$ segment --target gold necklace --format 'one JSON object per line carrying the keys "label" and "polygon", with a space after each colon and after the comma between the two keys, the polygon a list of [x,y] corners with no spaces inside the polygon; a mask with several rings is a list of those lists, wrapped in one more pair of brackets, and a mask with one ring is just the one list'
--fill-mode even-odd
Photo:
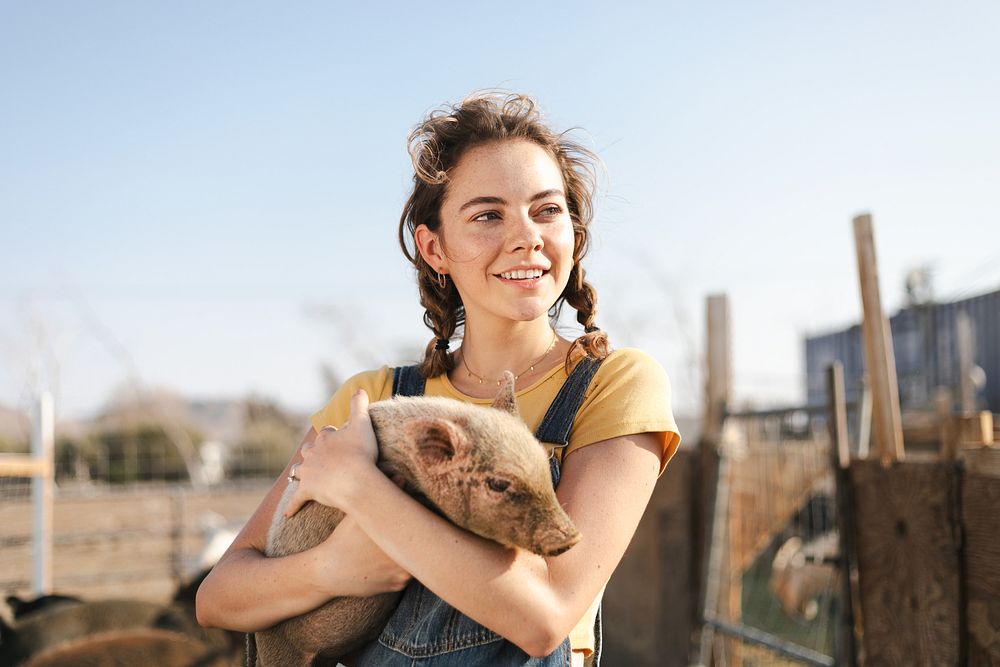
{"label": "gold necklace", "polygon": [[[553,337],[551,344],[543,355],[532,363],[528,368],[514,375],[515,382],[519,379],[520,375],[533,371],[536,365],[542,362],[551,352],[554,348],[557,342],[556,330],[552,329]],[[468,373],[469,377],[473,377],[477,378],[480,384],[491,381],[474,372],[468,367],[463,349],[461,357],[463,365]],[[495,381],[498,387],[502,384],[502,379]]]}

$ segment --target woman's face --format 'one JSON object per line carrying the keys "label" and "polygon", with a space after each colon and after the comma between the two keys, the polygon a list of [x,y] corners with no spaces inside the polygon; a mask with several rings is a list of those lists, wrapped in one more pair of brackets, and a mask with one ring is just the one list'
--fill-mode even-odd
{"label": "woman's face", "polygon": [[558,165],[546,150],[528,140],[511,140],[478,146],[467,151],[452,171],[447,192],[441,208],[441,225],[436,235],[425,227],[418,234],[418,244],[430,265],[453,280],[462,298],[468,323],[491,319],[513,321],[531,321],[546,315],[566,286],[571,268],[574,239],[572,224],[567,207],[564,182]]}

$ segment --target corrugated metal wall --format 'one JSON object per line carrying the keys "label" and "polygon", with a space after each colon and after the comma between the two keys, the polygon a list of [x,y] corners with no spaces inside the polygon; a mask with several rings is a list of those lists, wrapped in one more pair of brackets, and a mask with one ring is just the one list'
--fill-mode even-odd
{"label": "corrugated metal wall", "polygon": [[[1000,413],[1000,290],[955,302],[915,306],[902,310],[890,319],[897,370],[901,408],[925,408],[931,406],[935,389],[942,386],[950,388],[957,400],[960,385],[956,323],[962,311],[969,316],[974,334],[973,362],[986,370],[986,385],[977,395],[979,407]],[[825,368],[835,360],[840,360],[844,367],[846,398],[849,402],[859,399],[864,371],[862,338],[860,324],[841,331],[806,338],[805,345],[808,402],[812,405],[826,403]]]}

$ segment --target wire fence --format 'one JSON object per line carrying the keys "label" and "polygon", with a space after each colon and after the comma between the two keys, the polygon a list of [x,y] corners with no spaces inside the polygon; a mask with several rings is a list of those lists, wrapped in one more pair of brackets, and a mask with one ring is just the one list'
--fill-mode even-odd
{"label": "wire fence", "polygon": [[712,520],[701,651],[702,663],[718,665],[835,665],[840,623],[840,561],[834,477],[830,454],[831,441],[825,408],[794,408],[727,415],[719,444],[719,478]]}
{"label": "wire fence", "polygon": [[[158,601],[170,599],[177,587],[191,580],[221,554],[264,495],[272,480],[259,477],[197,489],[188,484],[141,483],[115,486],[103,484],[63,485],[54,496],[52,543],[53,558],[52,591],[93,599],[117,597]],[[32,537],[30,480],[0,476],[0,589],[7,595],[29,595],[34,547]]]}

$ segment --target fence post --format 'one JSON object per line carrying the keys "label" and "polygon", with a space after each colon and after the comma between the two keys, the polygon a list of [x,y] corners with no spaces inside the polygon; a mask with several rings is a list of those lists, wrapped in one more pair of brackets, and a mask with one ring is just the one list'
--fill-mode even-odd
{"label": "fence post", "polygon": [[872,220],[869,214],[857,215],[853,220],[863,311],[862,331],[864,340],[865,360],[872,392],[874,424],[876,450],[883,466],[888,466],[894,461],[903,460],[904,452],[896,368],[890,327],[882,308],[878,281],[877,262],[873,233]]}
{"label": "fence post", "polygon": [[726,408],[730,400],[732,370],[731,363],[730,318],[728,297],[724,294],[709,296],[706,303],[706,365],[704,418],[701,437],[703,442],[717,444]]}
{"label": "fence post", "polygon": [[695,538],[698,549],[696,561],[699,565],[696,580],[700,583],[698,589],[700,637],[696,644],[692,644],[692,663],[709,664],[714,634],[714,627],[704,622],[704,613],[714,615],[718,599],[723,554],[716,543],[723,538],[724,526],[717,514],[728,507],[727,469],[718,450],[722,426],[730,399],[732,371],[731,364],[731,329],[728,297],[724,293],[708,296],[706,303],[706,339],[703,419],[699,443],[698,481],[697,485],[698,519],[695,523],[698,533]]}
{"label": "fence post", "polygon": [[42,462],[42,472],[32,477],[33,537],[34,554],[32,576],[32,589],[34,594],[38,596],[52,593],[52,524],[54,485],[54,408],[51,393],[43,391],[38,396],[32,442],[32,455],[35,460]]}
{"label": "fence post", "polygon": [[857,667],[856,641],[854,632],[855,612],[854,548],[853,540],[854,530],[848,471],[850,464],[850,458],[843,372],[843,365],[838,360],[827,368],[831,443],[830,459],[835,482],[837,521],[840,557],[842,602],[838,628],[835,634],[834,653],[835,664]]}

